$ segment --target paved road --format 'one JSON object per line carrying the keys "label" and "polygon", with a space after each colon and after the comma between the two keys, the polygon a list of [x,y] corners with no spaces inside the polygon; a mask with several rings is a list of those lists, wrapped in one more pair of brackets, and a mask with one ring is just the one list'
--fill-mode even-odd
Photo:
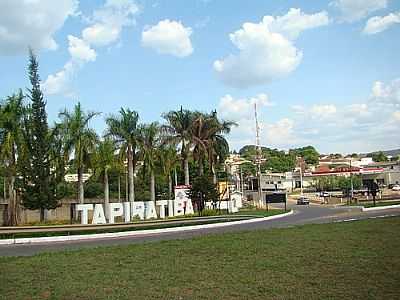
{"label": "paved road", "polygon": [[288,206],[294,210],[294,214],[286,217],[274,220],[245,224],[235,225],[224,227],[201,229],[190,231],[163,233],[141,236],[87,240],[33,244],[28,244],[0,245],[0,256],[29,256],[42,252],[77,249],[91,247],[101,247],[115,245],[123,245],[146,242],[175,239],[184,239],[207,234],[217,234],[227,232],[232,232],[294,226],[298,225],[314,223],[324,223],[350,221],[362,219],[395,216],[400,216],[400,209],[392,209],[368,212],[361,212],[360,209],[344,207],[330,207],[317,205],[303,206],[297,206],[292,204]]}

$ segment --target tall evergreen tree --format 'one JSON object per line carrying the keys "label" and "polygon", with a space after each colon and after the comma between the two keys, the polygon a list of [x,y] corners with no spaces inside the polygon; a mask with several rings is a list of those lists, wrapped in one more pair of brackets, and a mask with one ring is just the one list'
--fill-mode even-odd
{"label": "tall evergreen tree", "polygon": [[26,208],[33,209],[40,209],[40,220],[44,221],[44,210],[57,207],[58,202],[55,196],[56,192],[56,184],[54,179],[51,174],[50,165],[50,137],[45,107],[46,105],[40,86],[40,79],[38,69],[38,62],[36,57],[31,49],[29,52],[29,64],[28,71],[31,87],[28,91],[28,97],[31,101],[28,111],[25,118],[25,140],[27,145],[27,149],[29,154],[25,163],[24,183],[23,204]]}

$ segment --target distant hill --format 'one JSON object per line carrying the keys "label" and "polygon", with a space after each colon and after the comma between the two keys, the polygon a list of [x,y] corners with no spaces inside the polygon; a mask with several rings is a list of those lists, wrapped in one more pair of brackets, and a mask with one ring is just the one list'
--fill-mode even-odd
{"label": "distant hill", "polygon": [[[384,150],[386,151],[382,150],[382,152],[387,156],[395,156],[400,155],[400,149],[394,149],[392,150]],[[372,152],[364,154],[365,156],[380,152],[381,151],[376,151]]]}

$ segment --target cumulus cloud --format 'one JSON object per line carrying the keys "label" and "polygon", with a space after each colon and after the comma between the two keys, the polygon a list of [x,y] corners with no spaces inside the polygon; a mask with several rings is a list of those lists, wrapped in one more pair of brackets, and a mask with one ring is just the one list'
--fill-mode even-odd
{"label": "cumulus cloud", "polygon": [[371,102],[375,105],[387,105],[396,107],[400,107],[400,78],[398,78],[386,84],[382,81],[378,81],[374,82],[372,89]]}
{"label": "cumulus cloud", "polygon": [[161,54],[169,54],[178,57],[185,57],[190,55],[193,51],[192,43],[191,42],[190,37],[192,33],[192,29],[189,27],[185,27],[181,22],[167,19],[158,22],[160,23],[142,31],[142,46],[150,48]]}
{"label": "cumulus cloud", "polygon": [[37,50],[45,49],[49,50],[53,50],[57,48],[57,44],[53,37],[56,32],[61,28],[68,17],[74,15],[78,5],[78,0],[56,0],[28,1],[2,0],[0,3],[0,54],[7,55],[13,55],[26,53],[29,46]]}
{"label": "cumulus cloud", "polygon": [[325,11],[310,15],[304,13],[299,9],[291,8],[286,15],[275,17],[266,15],[260,23],[243,23],[242,28],[230,34],[230,41],[238,48],[239,53],[235,55],[232,54],[220,60],[214,61],[214,68],[221,80],[225,83],[231,86],[241,88],[268,83],[274,79],[286,76],[296,69],[302,59],[303,53],[294,46],[294,40],[305,30],[325,25],[329,23],[329,18]]}
{"label": "cumulus cloud", "polygon": [[228,94],[222,97],[218,106],[218,109],[223,117],[231,119],[235,121],[239,121],[242,119],[248,119],[249,117],[254,116],[254,104],[257,104],[257,107],[260,108],[274,105],[268,98],[266,94],[261,93],[254,97],[248,98],[242,98],[236,99],[232,97],[232,96]]}
{"label": "cumulus cloud", "polygon": [[135,2],[128,0],[108,0],[103,7],[95,11],[88,21],[93,24],[82,31],[82,36],[84,40],[94,46],[105,46],[115,42],[119,39],[122,30],[124,26],[130,26],[135,24],[135,16],[139,11],[139,9]]}
{"label": "cumulus cloud", "polygon": [[75,60],[84,62],[95,61],[97,55],[94,49],[92,49],[88,43],[81,39],[71,35],[68,35],[69,46],[68,49],[72,59]]}
{"label": "cumulus cloud", "polygon": [[398,23],[400,23],[400,12],[395,12],[397,13],[391,13],[385,16],[376,16],[369,19],[368,20],[364,28],[363,32],[370,35],[379,33],[386,30],[390,27]]}
{"label": "cumulus cloud", "polygon": [[365,17],[378,10],[383,9],[387,7],[388,1],[386,0],[337,0],[332,2],[331,1],[331,5],[339,9],[341,13],[341,20],[348,22],[352,22],[357,21]]}
{"label": "cumulus cloud", "polygon": [[[300,104],[292,105],[287,115],[282,115],[275,122],[276,112],[273,108],[266,108],[272,104],[268,101],[263,105],[259,104],[259,119],[261,131],[261,144],[270,147],[287,149],[311,144],[316,146],[321,152],[340,152],[345,153],[375,151],[381,149],[397,148],[400,137],[400,77],[389,82],[377,81],[372,83],[370,95],[360,102],[344,104],[330,103]],[[226,119],[232,119],[240,125],[233,129],[228,138],[231,146],[237,149],[246,144],[255,144],[255,131],[254,108],[251,103],[255,101],[264,102],[250,98],[238,99],[227,94],[219,100],[218,113]]]}
{"label": "cumulus cloud", "polygon": [[69,84],[79,70],[83,67],[85,63],[96,61],[97,55],[95,48],[108,46],[119,41],[123,28],[127,26],[131,26],[135,24],[135,17],[139,10],[137,4],[132,0],[107,0],[103,6],[93,12],[91,16],[85,18],[89,25],[82,30],[82,37],[68,36],[70,59],[64,65],[62,69],[54,74],[50,74],[42,85],[44,92],[48,95],[59,94],[63,94],[67,96],[73,94],[69,88]]}

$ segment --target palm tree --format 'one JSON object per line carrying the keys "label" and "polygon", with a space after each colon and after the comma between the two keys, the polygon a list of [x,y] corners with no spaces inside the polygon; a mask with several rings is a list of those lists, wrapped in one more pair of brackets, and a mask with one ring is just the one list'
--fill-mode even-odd
{"label": "palm tree", "polygon": [[75,106],[73,111],[69,111],[65,110],[58,115],[62,121],[62,126],[65,134],[64,139],[66,152],[67,150],[70,155],[74,153],[74,162],[77,169],[78,179],[78,197],[79,203],[84,203],[84,192],[83,173],[85,166],[87,166],[89,162],[89,155],[95,151],[96,142],[98,138],[96,133],[93,129],[89,127],[89,121],[101,113],[91,112],[86,113],[82,110],[80,102]]}
{"label": "palm tree", "polygon": [[140,154],[143,160],[144,164],[144,170],[150,172],[150,187],[151,201],[155,201],[155,170],[158,153],[158,149],[160,145],[160,128],[157,122],[152,123],[147,125],[142,125],[140,129],[140,140],[139,144],[140,150]]}
{"label": "palm tree", "polygon": [[120,147],[120,153],[126,154],[128,165],[129,189],[129,201],[133,203],[135,199],[134,190],[134,171],[137,160],[137,156],[136,149],[138,145],[139,134],[139,130],[138,126],[139,116],[136,111],[132,111],[129,109],[120,108],[120,116],[112,116],[106,119],[108,127],[106,136],[113,136]]}
{"label": "palm tree", "polygon": [[163,130],[169,135],[169,141],[173,144],[180,144],[181,154],[183,161],[184,165],[185,181],[185,185],[190,185],[189,170],[189,157],[193,139],[192,130],[192,126],[194,119],[194,113],[188,110],[184,110],[181,106],[181,109],[177,111],[171,111],[163,115],[163,119],[167,120],[168,124],[163,126]]}
{"label": "palm tree", "polygon": [[7,97],[3,105],[0,106],[0,158],[3,163],[5,171],[5,177],[7,177],[6,183],[8,191],[9,215],[8,223],[11,225],[16,225],[18,221],[17,210],[17,204],[15,186],[15,182],[17,171],[17,164],[18,150],[21,144],[22,134],[23,105],[22,104],[23,96],[21,91],[17,94]]}
{"label": "palm tree", "polygon": [[214,111],[209,114],[196,113],[196,117],[193,123],[192,128],[194,148],[193,153],[199,164],[199,174],[203,176],[204,161],[207,157],[213,176],[213,180],[216,185],[216,174],[215,167],[218,162],[223,162],[229,152],[229,145],[224,136],[230,132],[232,126],[236,126],[236,123],[228,121],[220,121],[217,117],[216,111]]}
{"label": "palm tree", "polygon": [[171,173],[175,170],[179,161],[179,158],[176,149],[175,145],[165,144],[160,147],[159,155],[159,159],[162,167],[163,174],[167,177],[168,181],[168,192],[169,199],[172,199],[172,186],[173,186]]}
{"label": "palm tree", "polygon": [[96,176],[103,176],[104,191],[105,203],[106,212],[108,212],[109,200],[109,179],[108,174],[109,170],[115,167],[117,163],[115,152],[116,148],[114,141],[109,138],[105,138],[104,140],[98,143],[95,154],[93,159],[94,161],[93,166],[94,164],[94,172]]}

